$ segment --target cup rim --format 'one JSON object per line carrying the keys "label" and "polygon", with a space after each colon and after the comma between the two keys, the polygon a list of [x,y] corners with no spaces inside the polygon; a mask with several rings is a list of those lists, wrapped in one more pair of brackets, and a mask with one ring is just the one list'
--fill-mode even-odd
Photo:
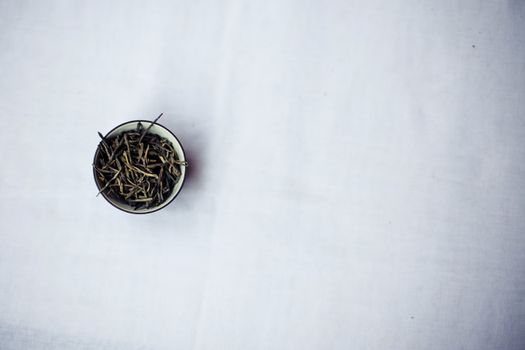
{"label": "cup rim", "polygon": [[[184,185],[186,177],[186,173],[185,172],[183,177],[182,175],[180,186],[177,192],[170,200],[161,204],[161,206],[152,208],[152,210],[146,211],[139,211],[127,210],[118,206],[109,198],[108,198],[104,192],[100,193],[109,204],[118,209],[124,212],[132,214],[148,214],[156,212],[168,206],[178,196],[182,189]],[[107,137],[117,129],[125,125],[139,122],[143,123],[144,122],[152,124],[153,122],[150,120],[138,119],[124,122],[116,126],[104,135],[104,139]],[[185,151],[182,144],[175,134],[169,129],[163,125],[156,122],[155,125],[163,129],[173,136],[176,141],[180,147],[182,151],[182,160],[186,160]],[[99,192],[101,188],[97,180],[95,168],[93,166],[93,175],[94,181]],[[95,164],[99,150],[100,142],[97,146],[93,160],[93,164]]]}

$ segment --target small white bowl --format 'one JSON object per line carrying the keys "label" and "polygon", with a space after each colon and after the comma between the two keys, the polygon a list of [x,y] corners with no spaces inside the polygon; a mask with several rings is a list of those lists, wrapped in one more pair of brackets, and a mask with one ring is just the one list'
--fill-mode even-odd
{"label": "small white bowl", "polygon": [[[115,207],[128,213],[139,214],[145,214],[155,212],[165,207],[172,202],[181,190],[185,181],[186,169],[185,165],[180,167],[181,174],[180,178],[175,185],[170,195],[159,205],[151,208],[135,209],[127,204],[121,203],[109,197],[103,191],[101,194],[109,203]],[[178,156],[181,161],[186,161],[184,150],[181,144],[175,135],[167,128],[157,123],[155,123],[149,130],[148,132],[164,138],[171,142]],[[144,128],[148,128],[152,123],[151,121],[143,120],[132,120],[119,125],[114,128],[105,135],[105,139],[129,130],[135,130],[139,122],[143,125]],[[93,172],[96,185],[99,190],[103,187],[98,182],[95,169],[93,169]],[[97,147],[94,158],[93,164],[95,164],[99,153],[99,148]]]}

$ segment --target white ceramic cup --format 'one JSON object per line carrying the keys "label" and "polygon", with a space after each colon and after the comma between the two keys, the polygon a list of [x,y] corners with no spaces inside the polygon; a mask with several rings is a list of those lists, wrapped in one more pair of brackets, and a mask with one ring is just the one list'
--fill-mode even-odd
{"label": "white ceramic cup", "polygon": [[[185,165],[180,167],[181,174],[180,178],[175,185],[170,194],[160,205],[149,208],[136,209],[126,204],[117,201],[108,196],[103,191],[101,194],[107,201],[115,207],[126,212],[136,214],[143,214],[155,212],[165,207],[172,202],[181,190],[185,180],[186,170]],[[181,144],[175,135],[167,128],[157,123],[155,123],[147,132],[158,135],[168,140],[173,146],[178,156],[179,160],[186,161],[184,150]],[[141,120],[134,120],[123,123],[117,126],[105,135],[105,138],[109,138],[125,131],[136,129],[139,121],[142,124],[144,128],[148,128],[152,123],[151,121]],[[96,175],[96,171],[93,168],[94,179],[99,191],[102,187],[99,183]],[[93,163],[95,165],[99,153],[99,149],[97,146]]]}

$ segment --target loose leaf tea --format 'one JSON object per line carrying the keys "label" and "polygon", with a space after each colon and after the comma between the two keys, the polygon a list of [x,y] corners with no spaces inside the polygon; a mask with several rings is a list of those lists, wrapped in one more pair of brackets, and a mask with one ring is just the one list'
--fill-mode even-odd
{"label": "loose leaf tea", "polygon": [[98,148],[94,166],[98,183],[101,188],[99,194],[103,193],[107,196],[121,203],[130,205],[133,209],[146,209],[158,206],[166,200],[181,177],[181,167],[188,165],[186,161],[181,161],[170,141],[148,131],[162,115],[161,113],[145,130],[142,124],[138,122],[136,129],[122,132],[114,136],[107,138],[100,133],[101,141]]}

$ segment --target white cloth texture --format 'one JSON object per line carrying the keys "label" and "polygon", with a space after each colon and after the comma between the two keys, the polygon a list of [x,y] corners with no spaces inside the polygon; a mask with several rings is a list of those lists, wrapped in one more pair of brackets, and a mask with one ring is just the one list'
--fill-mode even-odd
{"label": "white cloth texture", "polygon": [[[34,1],[2,0],[0,10],[0,350],[99,349],[291,350],[370,349],[524,350],[525,346],[525,3],[520,0],[481,1],[346,0],[184,1]],[[191,163],[187,180],[179,196],[165,209],[150,215],[131,215],[119,211],[97,196],[92,173],[92,158],[102,133],[127,120],[154,118],[163,111],[161,122],[178,136]]]}

